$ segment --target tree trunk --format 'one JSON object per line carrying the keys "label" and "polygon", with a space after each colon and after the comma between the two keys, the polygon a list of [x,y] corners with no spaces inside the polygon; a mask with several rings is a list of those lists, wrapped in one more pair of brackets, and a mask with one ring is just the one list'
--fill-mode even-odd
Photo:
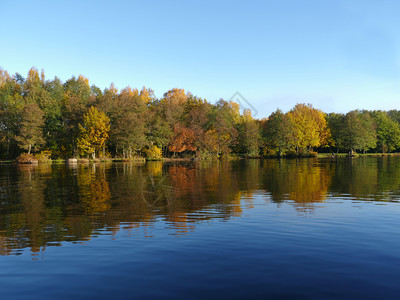
{"label": "tree trunk", "polygon": [[30,143],[28,149],[28,154],[32,153],[31,152],[31,147],[32,147]]}
{"label": "tree trunk", "polygon": [[9,157],[9,152],[10,140],[8,137],[7,142],[6,155],[6,159],[10,158]]}

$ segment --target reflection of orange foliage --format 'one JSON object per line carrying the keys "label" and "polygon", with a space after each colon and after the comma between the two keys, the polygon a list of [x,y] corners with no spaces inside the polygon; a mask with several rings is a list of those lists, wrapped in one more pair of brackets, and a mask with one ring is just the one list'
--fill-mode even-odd
{"label": "reflection of orange foliage", "polygon": [[174,138],[173,138],[169,147],[169,150],[173,152],[178,152],[178,153],[182,152],[186,150],[192,151],[196,151],[197,147],[195,146],[195,142],[196,138],[194,133],[193,130],[189,129],[178,123],[179,124],[175,124],[174,129]]}
{"label": "reflection of orange foliage", "polygon": [[172,185],[175,187],[175,191],[177,196],[181,196],[185,195],[189,191],[193,189],[195,185],[196,177],[196,169],[192,169],[182,166],[174,166],[170,168],[169,169],[169,174],[171,181]]}
{"label": "reflection of orange foliage", "polygon": [[187,213],[183,212],[173,212],[167,216],[167,220],[172,223],[172,228],[176,229],[178,234],[184,234],[188,233],[196,227],[192,224],[190,224],[188,218]]}

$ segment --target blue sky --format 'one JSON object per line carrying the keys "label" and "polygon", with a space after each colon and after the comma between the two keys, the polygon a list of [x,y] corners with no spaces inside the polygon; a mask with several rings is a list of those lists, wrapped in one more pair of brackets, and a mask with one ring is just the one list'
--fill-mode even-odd
{"label": "blue sky", "polygon": [[12,74],[18,72],[25,76],[32,66],[45,70],[47,79],[58,75],[62,80],[81,74],[102,89],[114,82],[117,88],[121,89],[129,85],[136,88],[145,86],[153,89],[158,98],[171,88],[183,88],[213,103],[220,98],[229,99],[237,90],[258,110],[257,118],[267,116],[278,107],[286,111],[299,102],[310,103],[326,112],[346,112],[353,109],[400,109],[400,17],[400,1],[310,0],[294,1],[137,1],[0,1],[0,66]]}

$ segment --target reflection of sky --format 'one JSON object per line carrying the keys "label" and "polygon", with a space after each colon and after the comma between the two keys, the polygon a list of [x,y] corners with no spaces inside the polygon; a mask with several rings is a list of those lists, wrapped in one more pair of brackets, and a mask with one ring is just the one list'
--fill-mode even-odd
{"label": "reflection of sky", "polygon": [[3,23],[11,26],[1,26],[2,46],[0,50],[1,66],[12,73],[19,72],[25,76],[31,65],[46,69],[48,77],[59,76],[64,80],[80,73],[88,77],[92,83],[104,88],[113,80],[119,89],[129,85],[140,88],[145,85],[154,89],[158,98],[170,88],[181,87],[212,102],[221,97],[227,99],[238,90],[258,109],[258,117],[266,116],[278,107],[286,111],[299,102],[311,102],[315,106],[326,111],[344,112],[355,108],[386,109],[395,108],[400,94],[398,63],[398,51],[400,39],[398,11],[400,4],[396,1],[287,1],[231,1],[173,2],[155,1],[103,3],[93,1],[61,3],[52,1],[0,3],[0,10]]}

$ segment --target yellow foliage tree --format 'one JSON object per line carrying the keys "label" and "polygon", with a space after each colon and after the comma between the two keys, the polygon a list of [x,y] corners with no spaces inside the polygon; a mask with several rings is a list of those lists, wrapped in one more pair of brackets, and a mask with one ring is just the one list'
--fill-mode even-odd
{"label": "yellow foliage tree", "polygon": [[84,116],[83,125],[79,124],[79,135],[77,141],[77,145],[79,150],[82,155],[91,155],[94,160],[95,156],[97,150],[98,152],[104,145],[109,136],[110,126],[110,120],[104,113],[100,111],[95,107],[91,106],[87,113]]}
{"label": "yellow foliage tree", "polygon": [[294,139],[293,144],[298,149],[309,149],[315,147],[323,146],[327,145],[331,136],[329,128],[327,127],[327,123],[323,112],[317,109],[313,108],[311,104],[297,104],[292,110],[287,113],[289,119],[293,124],[294,135]]}

